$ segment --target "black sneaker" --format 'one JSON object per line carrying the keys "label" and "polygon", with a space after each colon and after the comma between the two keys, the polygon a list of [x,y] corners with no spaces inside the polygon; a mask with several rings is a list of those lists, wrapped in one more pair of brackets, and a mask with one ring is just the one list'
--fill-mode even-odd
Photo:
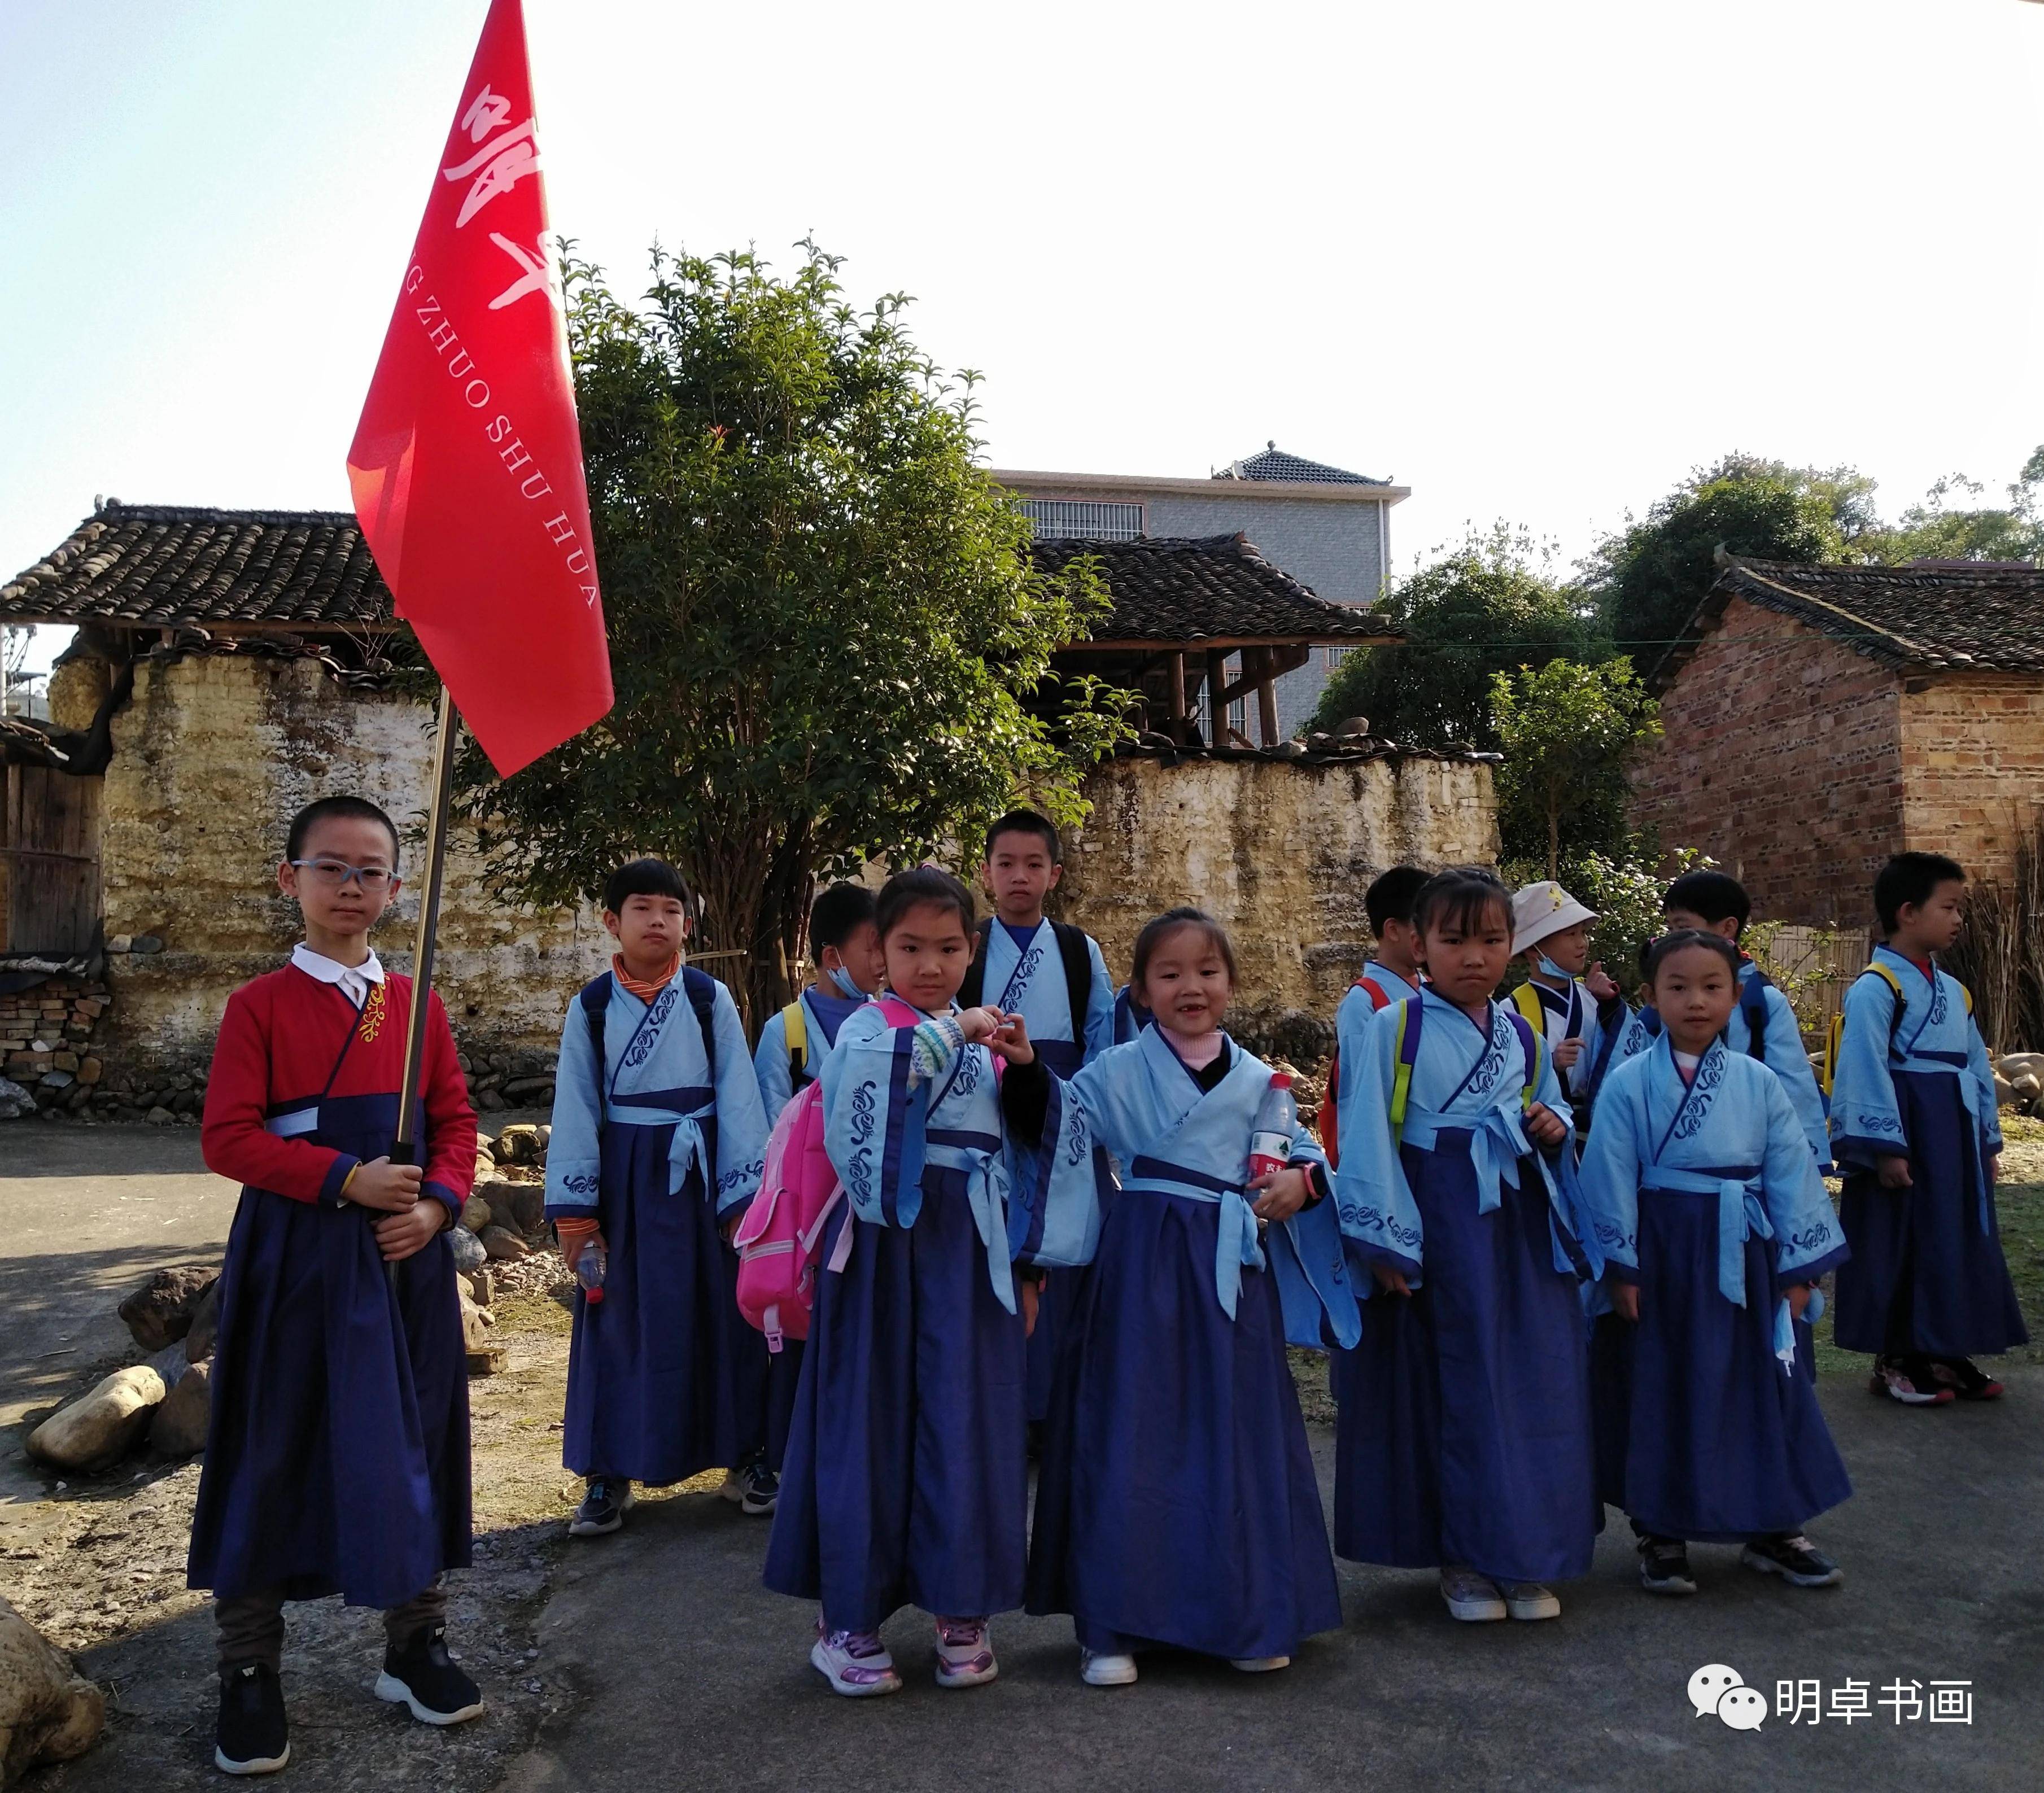
{"label": "black sneaker", "polygon": [[444,1642],[444,1626],[436,1626],[417,1636],[402,1653],[389,1646],[374,1691],[380,1699],[407,1705],[416,1720],[436,1726],[451,1726],[473,1718],[484,1711],[484,1702],[478,1686],[451,1661]]}
{"label": "black sneaker", "polygon": [[1677,1595],[1694,1595],[1698,1587],[1692,1577],[1684,1541],[1647,1536],[1639,1542],[1638,1549],[1640,1558],[1639,1576],[1642,1587],[1653,1593]]}
{"label": "black sneaker", "polygon": [[1740,1561],[1746,1566],[1766,1573],[1780,1575],[1792,1585],[1802,1588],[1823,1588],[1842,1584],[1842,1572],[1835,1563],[1815,1549],[1806,1537],[1796,1534],[1750,1539],[1742,1549]]}
{"label": "black sneaker", "polygon": [[225,1665],[220,1671],[221,1687],[214,1761],[217,1768],[232,1776],[265,1775],[282,1769],[290,1759],[286,1718],[278,1671],[263,1663],[248,1660]]}
{"label": "black sneaker", "polygon": [[568,1530],[571,1536],[586,1537],[613,1534],[621,1527],[624,1512],[631,1504],[630,1484],[606,1476],[594,1476],[588,1480],[585,1497],[571,1518]]}
{"label": "black sneaker", "polygon": [[1960,1399],[1980,1401],[1997,1399],[2005,1392],[2004,1384],[1989,1376],[1969,1359],[1962,1357],[1928,1359],[1930,1374],[1934,1385],[1951,1388]]}
{"label": "black sneaker", "polygon": [[740,1503],[742,1514],[751,1516],[769,1515],[775,1511],[779,1492],[778,1477],[761,1457],[745,1465],[741,1472],[742,1492]]}

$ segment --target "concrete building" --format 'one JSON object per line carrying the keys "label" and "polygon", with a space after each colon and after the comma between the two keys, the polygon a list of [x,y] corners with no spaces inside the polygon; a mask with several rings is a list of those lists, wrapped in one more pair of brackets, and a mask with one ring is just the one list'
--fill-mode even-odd
{"label": "concrete building", "polygon": [[[1377,601],[1389,574],[1389,509],[1410,494],[1409,489],[1278,451],[1274,441],[1261,453],[1231,463],[1203,479],[996,469],[992,477],[1023,498],[1039,539],[1092,539],[1124,542],[1143,537],[1201,538],[1241,533],[1264,559],[1324,599],[1363,607]],[[1305,664],[1276,681],[1279,729],[1287,737],[1302,728],[1316,707],[1331,670],[1351,647],[1322,644]]]}

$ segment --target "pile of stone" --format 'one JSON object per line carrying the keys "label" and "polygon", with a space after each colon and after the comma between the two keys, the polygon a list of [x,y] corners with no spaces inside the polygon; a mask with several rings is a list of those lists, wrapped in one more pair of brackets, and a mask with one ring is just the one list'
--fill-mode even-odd
{"label": "pile of stone", "polygon": [[1998,1106],[2044,1119],[2044,1053],[2018,1053],[2001,1055],[1993,1064]]}
{"label": "pile of stone", "polygon": [[67,969],[0,997],[0,1119],[21,1118],[39,1108],[80,1111],[93,1100],[106,1067],[90,1047],[94,1031],[111,1000],[105,983]]}
{"label": "pile of stone", "polygon": [[556,1054],[537,1050],[510,1050],[488,1053],[477,1047],[459,1054],[458,1065],[467,1080],[471,1101],[479,1113],[499,1112],[508,1108],[551,1107]]}

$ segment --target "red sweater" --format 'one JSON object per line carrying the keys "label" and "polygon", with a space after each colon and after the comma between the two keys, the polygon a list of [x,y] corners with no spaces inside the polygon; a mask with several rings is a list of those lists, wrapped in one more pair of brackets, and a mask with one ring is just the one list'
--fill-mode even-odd
{"label": "red sweater", "polygon": [[[395,1127],[412,983],[406,977],[387,976],[359,1013],[342,992],[289,965],[252,980],[230,996],[223,1016],[206,1093],[202,1137],[204,1160],[214,1172],[251,1187],[308,1203],[338,1198],[343,1184],[358,1162],[387,1154]],[[422,1056],[424,1188],[457,1215],[473,1184],[477,1129],[444,1006],[436,992],[431,995]],[[316,1136],[345,1138],[354,1150],[317,1142]]]}

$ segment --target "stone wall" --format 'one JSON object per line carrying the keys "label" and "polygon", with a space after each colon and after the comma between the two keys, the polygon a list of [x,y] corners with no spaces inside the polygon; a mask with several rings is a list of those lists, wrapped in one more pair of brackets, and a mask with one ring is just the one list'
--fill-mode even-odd
{"label": "stone wall", "polygon": [[0,995],[0,1075],[29,1091],[40,1106],[79,1110],[92,1100],[104,1068],[95,1036],[110,1005],[110,992],[105,983],[81,974],[60,972],[21,989]]}
{"label": "stone wall", "polygon": [[1700,644],[1660,697],[1663,735],[1634,775],[1635,822],[1656,829],[1663,848],[1700,848],[1746,884],[1758,913],[1769,920],[1818,925],[1863,926],[1871,878],[1885,856],[1903,843],[1905,785],[1901,734],[1902,679],[1891,669],[1787,617],[1733,597],[1720,627]]}
{"label": "stone wall", "polygon": [[1370,936],[1362,901],[1368,883],[1391,865],[1494,864],[1499,852],[1491,766],[1481,761],[1414,755],[1314,762],[1247,755],[1186,758],[1135,756],[1108,762],[1089,782],[1094,814],[1069,843],[1059,914],[1098,937],[1116,983],[1126,979],[1136,932],[1162,910],[1189,901],[1209,910],[1229,929],[1241,973],[1231,1025],[1247,1039],[1308,1064],[1330,1050],[1332,1012],[1367,955]]}
{"label": "stone wall", "polygon": [[[117,716],[102,800],[102,875],[106,934],[159,940],[160,951],[109,954],[107,975],[114,999],[98,1042],[111,1071],[140,1089],[174,1073],[202,1077],[226,994],[240,982],[278,964],[299,934],[296,907],[275,888],[289,818],[313,797],[332,790],[359,793],[382,804],[399,823],[408,860],[421,847],[431,746],[428,710],[407,697],[346,688],[314,661],[221,655],[142,663],[132,701]],[[510,1078],[550,1071],[567,992],[606,962],[605,937],[593,915],[511,912],[485,900],[457,837],[449,862],[436,977],[481,1094]],[[394,970],[409,970],[417,893],[407,889],[374,936],[378,954]]]}

